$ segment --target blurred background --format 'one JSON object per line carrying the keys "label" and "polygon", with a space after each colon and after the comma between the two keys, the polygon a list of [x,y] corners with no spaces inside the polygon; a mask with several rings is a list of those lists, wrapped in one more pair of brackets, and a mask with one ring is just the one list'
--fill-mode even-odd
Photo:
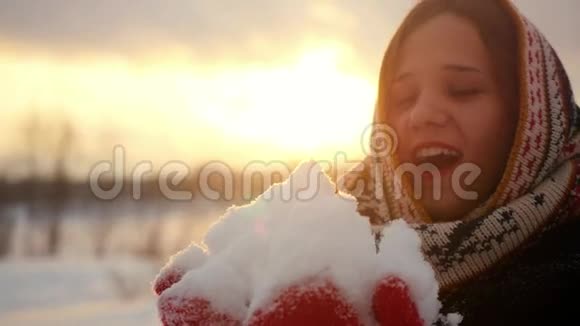
{"label": "blurred background", "polygon": [[[156,325],[155,301],[149,284],[168,257],[192,241],[200,241],[205,231],[230,205],[245,203],[273,182],[283,179],[284,172],[269,180],[252,179],[249,196],[244,196],[237,181],[232,195],[212,200],[201,194],[199,173],[213,162],[221,162],[238,182],[249,164],[256,163],[270,174],[281,166],[267,166],[271,162],[283,163],[290,169],[303,159],[331,160],[340,151],[352,162],[363,158],[364,129],[371,121],[378,72],[383,50],[414,0],[355,1],[295,0],[206,1],[202,0],[138,1],[0,0],[0,120],[3,128],[0,143],[0,325]],[[540,27],[559,53],[571,77],[574,89],[580,92],[580,44],[578,40],[580,3],[575,0],[516,0],[517,5]],[[113,200],[98,198],[91,189],[88,177],[97,165],[113,161],[115,145],[123,149],[124,159],[116,176],[123,186]],[[158,177],[165,165],[176,161],[188,169],[185,179],[173,188],[191,193],[193,198],[173,200],[160,191]],[[150,166],[140,182],[141,196],[135,197],[135,167]],[[99,180],[101,188],[112,189],[116,180],[105,173]],[[218,192],[225,192],[225,182],[214,176],[208,184]]]}

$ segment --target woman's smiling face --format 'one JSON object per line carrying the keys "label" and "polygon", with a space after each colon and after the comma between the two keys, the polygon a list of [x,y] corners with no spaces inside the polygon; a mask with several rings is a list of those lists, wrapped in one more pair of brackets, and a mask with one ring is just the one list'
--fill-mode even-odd
{"label": "woman's smiling face", "polygon": [[[400,163],[411,163],[415,165],[430,163],[437,167],[441,175],[440,200],[433,192],[433,180],[424,173],[421,181],[422,195],[418,198],[434,221],[446,221],[459,219],[488,198],[494,191],[501,179],[511,149],[517,122],[517,108],[508,107],[504,98],[491,57],[475,26],[468,20],[452,14],[441,14],[420,25],[404,40],[396,55],[395,66],[388,97],[387,122],[397,133],[399,142],[397,153]],[[477,192],[477,200],[462,199],[456,187],[452,187],[452,173],[463,163],[473,163],[481,169],[481,174],[471,186],[463,185],[464,189]]]}

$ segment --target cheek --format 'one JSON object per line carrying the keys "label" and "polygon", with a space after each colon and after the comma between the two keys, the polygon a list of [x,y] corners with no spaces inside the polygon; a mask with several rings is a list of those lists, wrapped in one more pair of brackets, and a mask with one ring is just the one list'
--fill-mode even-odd
{"label": "cheek", "polygon": [[410,149],[411,145],[410,140],[412,139],[412,135],[408,128],[408,124],[404,122],[403,117],[398,119],[393,119],[389,120],[388,125],[395,131],[395,135],[397,142],[397,146],[395,152],[401,162],[410,161]]}
{"label": "cheek", "polygon": [[512,123],[512,119],[503,108],[500,104],[494,104],[498,107],[489,108],[495,103],[487,103],[487,109],[482,108],[479,114],[475,114],[464,118],[464,125],[463,129],[466,137],[466,141],[468,156],[466,159],[480,166],[484,175],[488,178],[496,179],[500,176],[507,161],[513,140],[513,132],[515,129],[515,123]]}

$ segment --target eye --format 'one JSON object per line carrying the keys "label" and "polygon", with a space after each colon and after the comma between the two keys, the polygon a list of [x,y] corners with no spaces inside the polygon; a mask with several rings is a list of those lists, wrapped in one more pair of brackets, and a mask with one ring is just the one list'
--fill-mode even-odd
{"label": "eye", "polygon": [[411,87],[394,87],[391,96],[391,102],[394,107],[398,109],[404,109],[412,105],[416,100],[417,96],[417,92]]}
{"label": "eye", "polygon": [[482,91],[480,88],[470,87],[463,87],[457,88],[451,87],[448,91],[450,96],[456,98],[460,99],[464,99],[476,96],[482,93]]}
{"label": "eye", "polygon": [[415,97],[414,95],[411,95],[400,98],[399,98],[395,101],[395,105],[399,107],[405,107],[411,105],[414,101]]}

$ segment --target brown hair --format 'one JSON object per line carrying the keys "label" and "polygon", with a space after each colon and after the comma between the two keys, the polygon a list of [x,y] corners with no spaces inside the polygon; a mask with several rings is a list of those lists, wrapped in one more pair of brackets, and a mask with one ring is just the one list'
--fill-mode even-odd
{"label": "brown hair", "polygon": [[380,71],[376,118],[379,122],[384,122],[387,105],[390,80],[393,76],[393,66],[397,59],[397,53],[408,36],[424,23],[441,14],[450,13],[466,19],[473,23],[479,32],[481,38],[491,56],[494,66],[496,79],[500,83],[507,106],[516,112],[519,105],[518,58],[517,32],[515,23],[505,7],[500,3],[504,0],[421,0],[406,17],[393,38],[385,54]]}

